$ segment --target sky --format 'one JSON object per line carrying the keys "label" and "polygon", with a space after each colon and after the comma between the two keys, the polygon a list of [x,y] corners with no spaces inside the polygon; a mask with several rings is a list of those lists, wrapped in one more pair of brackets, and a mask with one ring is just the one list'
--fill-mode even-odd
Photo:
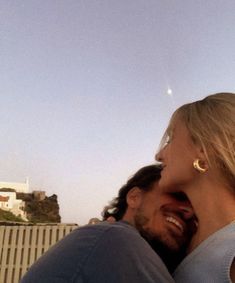
{"label": "sky", "polygon": [[39,1],[33,0],[15,1],[0,0],[0,107],[1,111],[0,136],[0,181],[23,182],[28,176],[31,190],[45,190],[48,196],[57,193],[62,222],[84,225],[93,217],[101,217],[100,213],[105,205],[116,196],[119,189],[140,167],[154,163],[154,156],[171,115],[176,108],[185,103],[200,99],[212,93],[224,91],[235,92],[235,1],[231,0],[166,0],[162,1],[150,0],[53,0]]}

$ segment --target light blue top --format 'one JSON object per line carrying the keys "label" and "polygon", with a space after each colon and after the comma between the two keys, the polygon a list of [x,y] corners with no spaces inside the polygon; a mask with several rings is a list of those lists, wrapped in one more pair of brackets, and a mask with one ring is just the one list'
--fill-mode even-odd
{"label": "light blue top", "polygon": [[176,282],[181,283],[232,283],[230,276],[230,271],[231,265],[235,256],[235,223],[232,223],[219,230],[213,234],[199,245],[196,249],[185,258],[177,268],[174,273],[174,278]]}

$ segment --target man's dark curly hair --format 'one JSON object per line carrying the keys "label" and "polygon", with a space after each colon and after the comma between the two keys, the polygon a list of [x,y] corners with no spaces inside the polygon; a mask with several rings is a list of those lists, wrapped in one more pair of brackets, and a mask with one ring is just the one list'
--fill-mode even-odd
{"label": "man's dark curly hair", "polygon": [[154,183],[160,179],[160,176],[161,168],[159,165],[155,164],[154,165],[150,165],[143,167],[136,172],[127,182],[126,184],[121,187],[119,191],[118,196],[111,201],[109,205],[105,207],[102,213],[103,220],[107,220],[106,219],[111,216],[114,217],[117,221],[122,219],[126,211],[127,207],[126,197],[128,192],[134,187],[137,187],[146,192],[151,190],[152,188],[153,183]]}

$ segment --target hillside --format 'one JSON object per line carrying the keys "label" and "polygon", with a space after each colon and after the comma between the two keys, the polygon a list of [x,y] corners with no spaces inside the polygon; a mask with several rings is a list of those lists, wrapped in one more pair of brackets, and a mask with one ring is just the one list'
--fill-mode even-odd
{"label": "hillside", "polygon": [[5,221],[20,222],[25,222],[20,218],[22,217],[18,217],[16,216],[12,213],[11,212],[0,209],[0,221]]}

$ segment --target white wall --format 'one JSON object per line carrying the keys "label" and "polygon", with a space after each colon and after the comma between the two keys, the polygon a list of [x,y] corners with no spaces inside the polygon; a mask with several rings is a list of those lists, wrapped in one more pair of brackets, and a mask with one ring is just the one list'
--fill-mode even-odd
{"label": "white wall", "polygon": [[[20,199],[16,199],[16,192],[1,192],[0,190],[0,195],[5,197],[8,196],[9,198],[7,204],[5,201],[5,204],[0,208],[7,210],[8,210],[14,214],[14,215],[19,216],[19,215],[21,216],[23,220],[28,221],[27,217],[26,219],[26,214],[24,210],[22,209],[25,207],[25,203],[24,201]],[[3,203],[2,201],[0,205]]]}
{"label": "white wall", "polygon": [[21,183],[9,182],[0,182],[0,189],[3,188],[10,188],[16,190],[16,192],[29,193],[29,185],[28,178],[25,183]]}

